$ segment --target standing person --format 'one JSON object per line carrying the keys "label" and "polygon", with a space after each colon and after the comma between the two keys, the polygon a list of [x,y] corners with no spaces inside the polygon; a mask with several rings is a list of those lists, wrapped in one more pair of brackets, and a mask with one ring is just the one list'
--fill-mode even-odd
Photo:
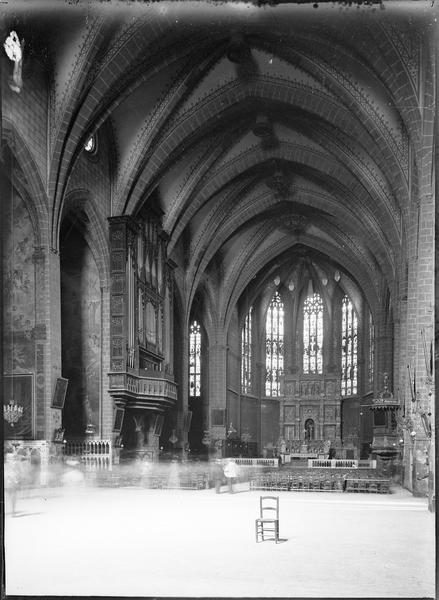
{"label": "standing person", "polygon": [[16,509],[17,497],[21,482],[21,470],[20,457],[13,454],[7,454],[5,464],[4,479],[5,489],[9,497],[12,517],[16,515]]}
{"label": "standing person", "polygon": [[221,464],[221,460],[217,459],[216,458],[213,468],[213,475],[215,486],[215,492],[219,495],[222,482],[223,474],[223,470]]}
{"label": "standing person", "polygon": [[229,493],[233,493],[233,481],[237,476],[237,467],[235,462],[231,459],[229,459],[226,464],[224,468],[224,474],[227,480]]}

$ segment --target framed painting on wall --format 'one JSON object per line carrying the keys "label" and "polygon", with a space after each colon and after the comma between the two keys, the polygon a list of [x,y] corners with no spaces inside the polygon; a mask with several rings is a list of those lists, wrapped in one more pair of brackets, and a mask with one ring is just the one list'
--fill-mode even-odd
{"label": "framed painting on wall", "polygon": [[32,373],[22,374],[5,375],[4,378],[3,414],[4,418],[4,435],[5,439],[32,439],[34,430],[34,377]]}
{"label": "framed painting on wall", "polygon": [[154,423],[154,427],[153,431],[154,435],[161,435],[163,427],[164,421],[164,415],[156,415],[156,417]]}
{"label": "framed painting on wall", "polygon": [[114,414],[114,422],[113,431],[119,433],[121,433],[120,432],[122,428],[125,410],[126,409],[120,408],[116,408]]}
{"label": "framed painting on wall", "polygon": [[61,377],[59,377],[56,381],[55,387],[52,399],[51,408],[63,409],[64,405],[67,388],[69,380]]}

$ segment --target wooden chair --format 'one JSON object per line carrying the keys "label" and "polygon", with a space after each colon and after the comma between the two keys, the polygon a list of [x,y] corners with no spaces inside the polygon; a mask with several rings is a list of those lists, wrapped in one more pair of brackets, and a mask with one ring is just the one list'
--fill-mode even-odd
{"label": "wooden chair", "polygon": [[[255,523],[256,533],[256,542],[263,541],[266,539],[273,540],[277,543],[279,540],[279,497],[275,496],[260,496],[260,517],[256,519]],[[265,534],[271,534],[271,537],[265,538]]]}

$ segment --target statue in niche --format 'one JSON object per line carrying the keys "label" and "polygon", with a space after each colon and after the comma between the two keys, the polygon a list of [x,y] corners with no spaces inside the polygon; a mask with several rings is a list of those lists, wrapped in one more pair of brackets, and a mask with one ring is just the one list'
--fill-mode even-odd
{"label": "statue in niche", "polygon": [[133,416],[133,419],[135,424],[136,442],[136,446],[138,449],[143,447],[145,442],[144,421],[144,417],[142,416]]}

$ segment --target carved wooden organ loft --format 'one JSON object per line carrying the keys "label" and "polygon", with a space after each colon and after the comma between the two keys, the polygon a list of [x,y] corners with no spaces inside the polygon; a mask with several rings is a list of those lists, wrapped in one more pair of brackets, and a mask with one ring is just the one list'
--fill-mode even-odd
{"label": "carved wooden organ loft", "polygon": [[138,409],[161,413],[176,403],[177,391],[172,368],[173,277],[172,264],[166,257],[166,247],[167,237],[161,228],[159,213],[141,213],[134,219],[130,217],[110,217],[111,285],[110,308],[110,393],[118,406],[128,409]]}

